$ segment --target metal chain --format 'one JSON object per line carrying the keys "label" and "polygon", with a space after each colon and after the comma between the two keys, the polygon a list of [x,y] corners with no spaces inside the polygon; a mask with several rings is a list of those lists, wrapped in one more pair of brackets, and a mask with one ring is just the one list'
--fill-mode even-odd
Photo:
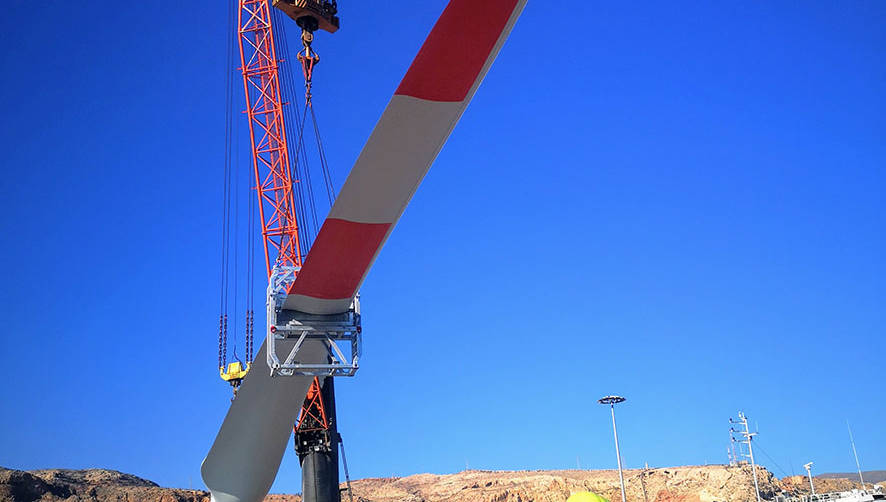
{"label": "metal chain", "polygon": [[245,341],[246,347],[246,363],[251,363],[253,359],[253,349],[254,319],[254,312],[252,309],[248,309],[246,315],[246,337]]}
{"label": "metal chain", "polygon": [[225,317],[221,313],[219,317],[218,338],[218,364],[219,368],[223,368],[224,366],[222,347],[223,343],[223,318]]}
{"label": "metal chain", "polygon": [[222,368],[226,367],[227,343],[228,321],[228,317],[226,313],[223,317],[224,322],[223,323],[223,329],[224,333],[223,340],[223,346],[222,351],[223,355],[222,362]]}

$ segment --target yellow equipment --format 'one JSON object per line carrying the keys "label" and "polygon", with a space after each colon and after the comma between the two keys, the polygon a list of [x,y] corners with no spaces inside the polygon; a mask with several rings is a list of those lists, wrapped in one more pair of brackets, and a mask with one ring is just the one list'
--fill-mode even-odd
{"label": "yellow equipment", "polygon": [[609,502],[609,500],[603,497],[593,493],[585,491],[586,492],[578,492],[571,495],[567,500],[567,502]]}
{"label": "yellow equipment", "polygon": [[240,381],[245,377],[251,367],[251,363],[246,363],[245,368],[241,362],[236,361],[229,363],[226,370],[223,366],[219,368],[220,375],[222,379],[234,385],[239,385]]}

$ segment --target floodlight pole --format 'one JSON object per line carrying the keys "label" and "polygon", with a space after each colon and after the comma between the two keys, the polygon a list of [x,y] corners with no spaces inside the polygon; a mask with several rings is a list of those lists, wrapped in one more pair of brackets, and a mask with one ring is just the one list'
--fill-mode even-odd
{"label": "floodlight pole", "polygon": [[612,420],[615,445],[617,457],[620,486],[621,492],[622,502],[626,502],[626,497],[625,484],[622,469],[622,463],[620,455],[616,423],[614,412],[614,404],[620,403],[625,401],[625,397],[611,395],[609,396],[605,396],[597,401],[601,404],[606,404],[610,405]]}
{"label": "floodlight pole", "polygon": [[804,464],[804,468],[805,468],[807,472],[811,490],[811,496],[815,496],[814,484],[813,483],[813,478],[811,474],[811,466],[813,465],[813,461],[808,463]]}

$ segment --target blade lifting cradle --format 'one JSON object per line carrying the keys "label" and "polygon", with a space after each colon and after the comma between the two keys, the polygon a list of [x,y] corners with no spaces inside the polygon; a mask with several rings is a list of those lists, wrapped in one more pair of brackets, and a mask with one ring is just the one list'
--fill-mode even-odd
{"label": "blade lifting cradle", "polygon": [[[266,360],[271,376],[352,376],[357,372],[361,346],[362,329],[360,319],[359,295],[355,296],[345,312],[329,314],[314,314],[283,308],[299,268],[287,266],[276,266],[272,272],[268,287],[267,314]],[[299,356],[300,350],[312,341],[321,343],[327,350],[327,360],[323,362],[307,362]],[[339,342],[346,342],[348,354],[339,346]],[[282,362],[278,355],[278,349],[287,356]]]}

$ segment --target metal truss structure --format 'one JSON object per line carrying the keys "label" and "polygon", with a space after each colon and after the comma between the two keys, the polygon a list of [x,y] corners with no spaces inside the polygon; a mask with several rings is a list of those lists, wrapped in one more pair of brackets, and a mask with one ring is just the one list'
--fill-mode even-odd
{"label": "metal truss structure", "polygon": [[267,271],[269,277],[275,265],[301,267],[302,263],[293,193],[293,184],[283,116],[283,108],[278,71],[278,61],[274,40],[269,2],[265,0],[239,0],[238,26],[241,67],[245,92],[250,136],[253,153],[252,158],[258,196]]}
{"label": "metal truss structure", "polygon": [[[362,333],[359,296],[355,297],[348,312],[326,315],[310,314],[297,311],[283,309],[288,290],[295,278],[298,271],[297,267],[283,267],[279,266],[274,268],[269,281],[267,303],[266,357],[272,376],[353,376],[359,367],[359,359],[362,349]],[[299,352],[306,343],[313,340],[320,341],[325,344],[328,351],[328,361],[324,363],[303,363],[298,360]],[[282,347],[289,352],[282,362],[277,350]]]}

